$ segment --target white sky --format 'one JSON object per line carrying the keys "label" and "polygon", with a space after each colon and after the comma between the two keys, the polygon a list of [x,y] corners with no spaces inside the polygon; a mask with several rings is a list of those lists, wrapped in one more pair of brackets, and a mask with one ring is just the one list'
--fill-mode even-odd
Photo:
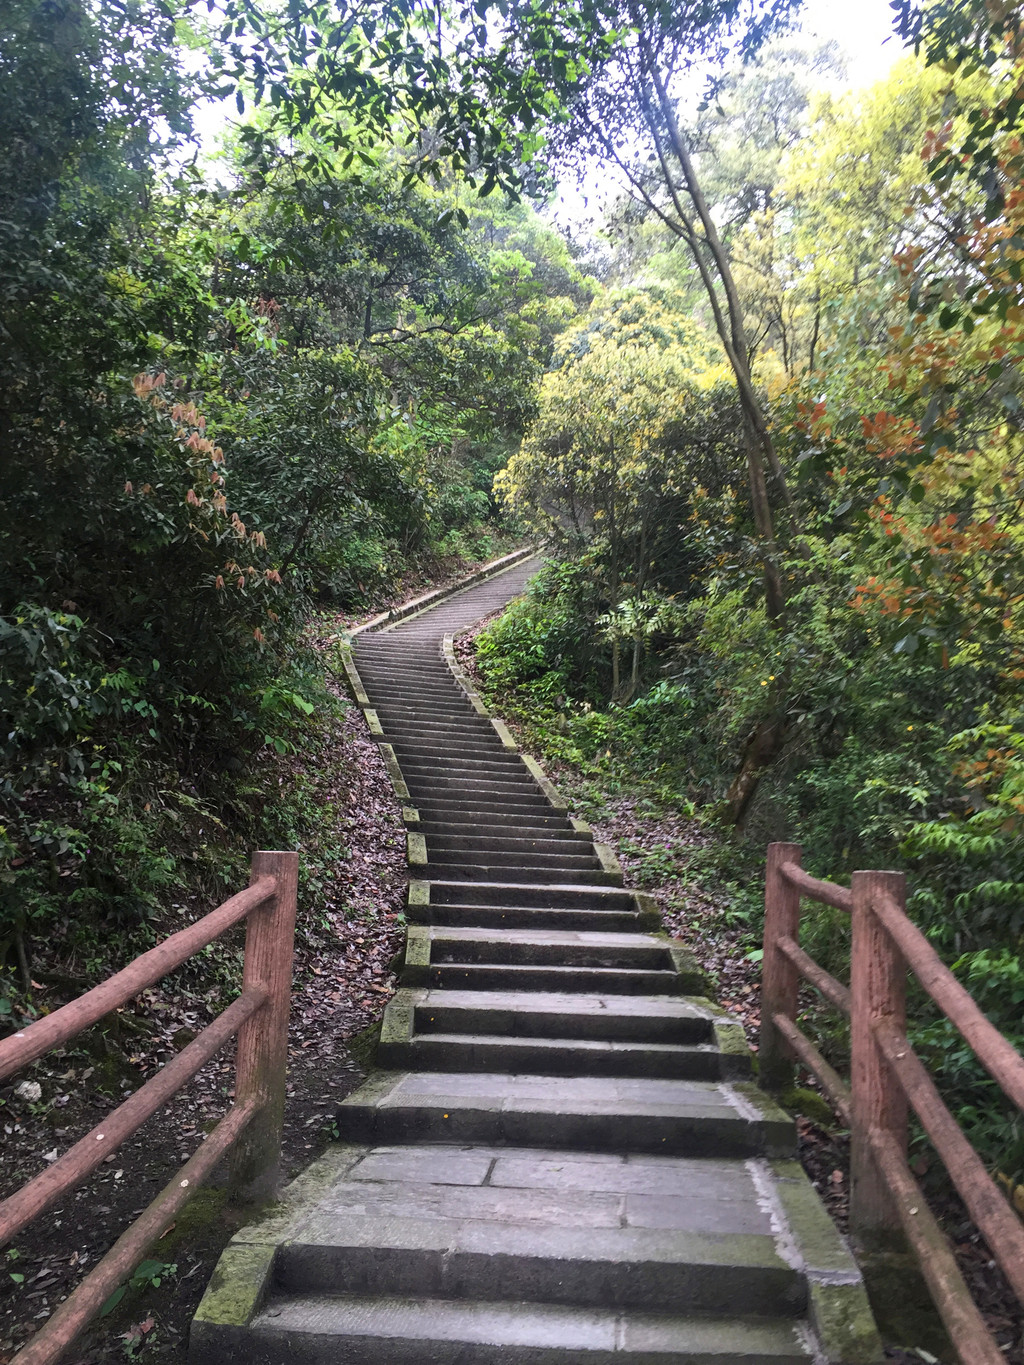
{"label": "white sky", "polygon": [[835,39],[845,51],[849,59],[848,85],[855,88],[872,84],[884,77],[903,50],[893,32],[893,13],[887,0],[804,0],[802,29],[809,38],[824,41]]}

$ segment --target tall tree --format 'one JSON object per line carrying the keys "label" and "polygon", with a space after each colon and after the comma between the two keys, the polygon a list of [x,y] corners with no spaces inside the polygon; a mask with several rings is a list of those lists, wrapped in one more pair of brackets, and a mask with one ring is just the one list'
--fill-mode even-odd
{"label": "tall tree", "polygon": [[562,159],[594,157],[616,168],[633,196],[690,250],[706,294],[716,330],[736,381],[742,415],[748,484],[763,568],[766,609],[774,621],[783,618],[785,594],[779,563],[773,502],[791,511],[792,499],[751,372],[752,347],[728,250],[699,171],[695,133],[684,120],[682,96],[700,82],[709,97],[722,82],[712,76],[737,55],[749,56],[784,25],[794,4],[780,0],[758,8],[735,2],[678,6],[669,11],[654,4],[628,0],[606,16],[620,35],[613,52],[589,56],[590,75],[569,106],[569,118],[554,140]]}

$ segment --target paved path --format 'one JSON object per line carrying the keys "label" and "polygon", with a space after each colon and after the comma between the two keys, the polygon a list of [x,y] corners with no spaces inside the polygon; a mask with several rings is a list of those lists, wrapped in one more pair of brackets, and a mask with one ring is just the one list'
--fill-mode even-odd
{"label": "paved path", "polygon": [[193,1326],[194,1364],[300,1365],[787,1365],[797,1362],[867,1365],[881,1357],[856,1267],[795,1159],[794,1124],[752,1084],[743,1033],[704,998],[692,959],[662,934],[650,899],[625,888],[611,852],[599,847],[459,680],[445,637],[503,606],[537,568],[532,561],[357,642],[355,662],[406,809],[413,877],[403,983],[384,1016],[377,1072],[340,1106],[338,1144],[289,1188],[281,1208],[239,1233],[224,1256]]}

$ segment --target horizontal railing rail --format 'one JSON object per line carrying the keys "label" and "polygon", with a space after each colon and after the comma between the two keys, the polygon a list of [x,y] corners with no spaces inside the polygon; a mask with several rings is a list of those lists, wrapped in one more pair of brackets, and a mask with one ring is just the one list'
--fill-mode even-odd
{"label": "horizontal railing rail", "polygon": [[0,1042],[0,1081],[6,1078],[118,1009],[241,921],[248,921],[241,995],[174,1058],[61,1157],[0,1204],[0,1248],[82,1182],[178,1092],[235,1037],[237,1044],[234,1104],[177,1174],[14,1358],[10,1365],[54,1365],[99,1311],[114,1290],[125,1281],[221,1160],[231,1153],[230,1188],[234,1198],[249,1201],[272,1195],[279,1179],[297,890],[298,854],[292,852],[256,852],[250,886],[189,927],[172,935],[82,996]]}
{"label": "horizontal railing rail", "polygon": [[[951,1340],[964,1365],[997,1365],[1005,1359],[972,1299],[949,1244],[910,1169],[907,1159],[909,1110],[913,1109],[1016,1295],[1024,1302],[1024,1228],[945,1103],[907,1036],[905,1000],[908,970],[952,1023],[1011,1101],[1024,1109],[1024,1059],[988,1019],[907,915],[903,874],[868,871],[854,873],[850,890],[812,877],[801,868],[801,847],[778,843],[769,846],[766,877],[760,1060],[760,1077],[765,1087],[779,1092],[792,1084],[794,1061],[803,1065],[816,1079],[851,1132],[850,1228],[868,1249],[891,1242],[900,1232],[914,1252]],[[798,946],[801,896],[851,913],[851,983],[848,989]],[[808,982],[850,1020],[851,1080],[848,1086],[797,1024],[800,981]]]}

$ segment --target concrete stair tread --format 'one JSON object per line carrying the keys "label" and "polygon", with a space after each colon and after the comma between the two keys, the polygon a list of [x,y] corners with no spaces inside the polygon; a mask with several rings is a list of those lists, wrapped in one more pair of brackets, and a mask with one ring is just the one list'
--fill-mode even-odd
{"label": "concrete stair tread", "polygon": [[[453,961],[443,960],[422,969],[430,983],[449,990],[460,980],[465,988],[481,991],[514,987],[517,977],[529,982],[529,989],[590,992],[596,987],[606,994],[628,995],[681,993],[678,973],[666,970],[613,967],[588,967],[573,963],[509,963]],[[411,976],[402,978],[413,984]]]}
{"label": "concrete stair tread", "polygon": [[531,925],[547,929],[561,926],[582,931],[600,931],[612,924],[621,932],[627,932],[632,923],[640,927],[640,916],[634,911],[602,908],[542,907],[471,903],[463,905],[443,902],[436,905],[410,906],[407,911],[410,921],[416,923],[424,922],[455,927],[465,924],[477,928],[495,928]]}
{"label": "concrete stair tread", "polygon": [[[517,864],[540,870],[549,867],[564,867],[570,870],[585,864],[600,867],[600,861],[596,855],[585,851],[585,846],[578,845],[568,850],[547,851],[542,847],[528,845],[523,849],[507,849],[495,846],[476,847],[484,840],[471,841],[469,847],[438,847],[432,836],[427,836],[427,850],[438,863],[445,863],[459,857],[472,858],[483,864],[499,865],[494,859],[509,860],[512,866]],[[446,843],[457,844],[457,840],[447,840]]]}
{"label": "concrete stair tread", "polygon": [[[550,883],[539,880],[527,883],[511,882],[494,879],[476,883],[473,887],[474,897],[478,897],[482,903],[493,903],[488,898],[496,893],[508,892],[518,897],[529,894],[539,898],[537,905],[545,905],[545,897],[555,904],[555,897],[564,904],[564,898],[575,895],[577,899],[604,903],[609,907],[635,904],[633,892],[617,887],[603,887],[585,883],[578,884]],[[467,888],[463,881],[448,881],[443,878],[431,877],[431,900],[453,892],[465,893]]]}
{"label": "concrete stair tread", "polygon": [[578,1054],[594,1053],[626,1056],[630,1055],[676,1057],[682,1058],[695,1053],[718,1054],[715,1043],[666,1043],[630,1040],[497,1034],[438,1032],[414,1033],[413,1045],[436,1047],[459,1044],[476,1049],[534,1051],[538,1053],[570,1051]]}
{"label": "concrete stair tread", "polygon": [[638,999],[592,993],[571,993],[505,990],[501,991],[443,990],[429,987],[419,991],[409,991],[419,1009],[443,1008],[448,1009],[483,1009],[530,1013],[644,1016],[692,1020],[708,1020],[708,1010],[696,1003],[673,996],[646,996]]}
{"label": "concrete stair tread", "polygon": [[[565,1305],[408,1298],[404,1297],[312,1296],[273,1297],[252,1325],[263,1336],[296,1338],[294,1360],[316,1365],[337,1360],[338,1343],[367,1343],[370,1354],[342,1357],[353,1365],[450,1365],[457,1358],[459,1365],[697,1365],[794,1365],[814,1359],[794,1323],[761,1319],[670,1316],[604,1308],[581,1308]],[[315,1354],[318,1338],[332,1354]]]}
{"label": "concrete stair tread", "polygon": [[276,1280],[283,1289],[320,1292],[343,1286],[355,1293],[414,1292],[425,1296],[509,1299],[658,1308],[677,1295],[702,1312],[726,1311],[734,1294],[744,1291],[750,1311],[786,1315],[803,1311],[807,1290],[801,1274],[782,1254],[786,1246],[763,1200],[755,1173],[743,1162],[666,1160],[643,1163],[586,1159],[558,1151],[505,1151],[481,1145],[439,1147],[343,1145],[322,1162],[317,1198],[282,1219]]}
{"label": "concrete stair tread", "polygon": [[581,946],[597,950],[622,950],[633,953],[648,950],[667,951],[670,941],[652,935],[594,931],[558,930],[539,931],[531,929],[477,929],[452,926],[429,926],[426,931],[434,943],[484,943],[498,945],[524,945],[551,947],[574,947]]}
{"label": "concrete stair tread", "polygon": [[456,1033],[447,1025],[418,1029],[405,1039],[381,1044],[380,1060],[389,1066],[429,1066],[440,1072],[492,1072],[501,1066],[508,1072],[529,1073],[539,1077],[716,1077],[721,1076],[721,1055],[714,1043],[687,1043],[581,1036],[567,1029],[553,1028],[554,1036],[528,1032],[484,1033],[476,1020],[474,1032]]}
{"label": "concrete stair tread", "polygon": [[536,1073],[419,1070],[378,1072],[338,1106],[337,1121],[343,1139],[362,1142],[490,1143],[536,1146],[538,1142],[568,1149],[698,1155],[791,1156],[796,1147],[793,1121],[751,1084],[677,1078],[598,1076],[569,1076],[552,1085],[550,1078]]}

